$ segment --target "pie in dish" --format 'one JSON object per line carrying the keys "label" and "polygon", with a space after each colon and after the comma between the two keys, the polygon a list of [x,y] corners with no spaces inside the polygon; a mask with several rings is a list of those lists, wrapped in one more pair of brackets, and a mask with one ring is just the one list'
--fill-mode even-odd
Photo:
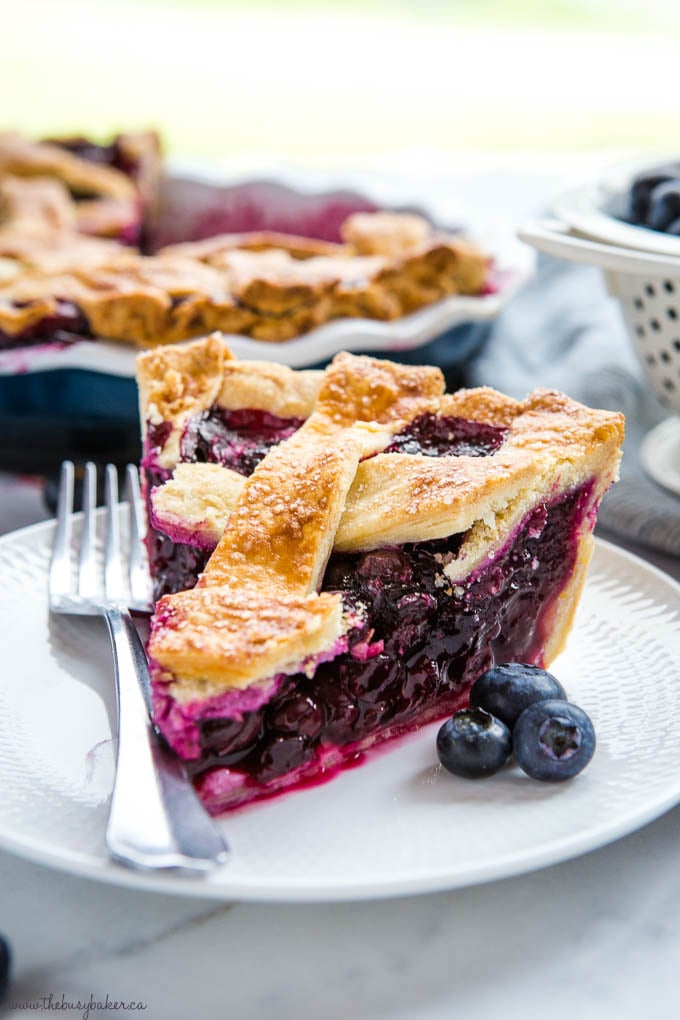
{"label": "pie in dish", "polygon": [[148,226],[148,220],[156,209],[161,168],[160,145],[154,132],[117,134],[108,144],[98,144],[84,138],[60,138],[47,141],[32,141],[13,131],[0,134],[0,232],[5,235],[13,226],[25,232],[29,212],[32,233],[49,233],[55,229],[114,239],[129,245],[143,245]]}
{"label": "pie in dish", "polygon": [[537,390],[520,402],[487,388],[445,393],[440,370],[340,354],[324,372],[296,372],[277,364],[235,361],[219,335],[182,347],[161,348],[138,357],[146,493],[150,515],[149,555],[157,596],[149,644],[155,719],[160,732],[185,761],[206,806],[214,813],[294,787],[325,779],[375,746],[464,706],[473,679],[496,662],[519,661],[547,665],[564,646],[586,574],[598,502],[617,475],[623,431],[622,415],[587,408],[556,392]]}
{"label": "pie in dish", "polygon": [[[336,244],[283,234],[259,233],[228,235],[167,247],[150,256],[137,254],[109,239],[89,237],[60,228],[39,233],[0,227],[0,348],[59,340],[104,338],[144,347],[177,342],[218,330],[272,342],[290,340],[332,319],[351,317],[392,320],[453,294],[479,295],[486,289],[490,259],[477,247],[465,239],[439,233],[423,219],[406,213],[352,214],[343,226],[344,242]],[[23,222],[39,208],[43,221],[62,222],[66,214],[53,194],[32,195],[31,201],[23,194]]]}

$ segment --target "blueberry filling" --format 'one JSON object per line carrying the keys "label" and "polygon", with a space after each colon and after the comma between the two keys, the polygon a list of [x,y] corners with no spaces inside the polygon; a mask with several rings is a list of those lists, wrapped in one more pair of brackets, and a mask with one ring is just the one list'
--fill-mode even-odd
{"label": "blueberry filling", "polygon": [[284,774],[320,761],[329,747],[342,748],[345,761],[356,749],[449,714],[466,701],[470,684],[493,664],[513,660],[540,664],[551,608],[575,567],[578,533],[592,504],[593,486],[589,483],[528,514],[519,529],[497,555],[459,584],[449,583],[443,568],[457,553],[462,536],[377,550],[359,555],[332,555],[324,582],[324,590],[341,590],[347,609],[363,608],[365,622],[350,633],[348,651],[318,667],[312,679],[303,674],[285,678],[273,698],[256,710],[239,713],[236,718],[197,719],[201,750],[200,757],[186,764],[196,779],[223,767],[241,775],[243,785],[256,789]]}
{"label": "blueberry filling", "polygon": [[[273,446],[290,437],[302,423],[302,419],[278,417],[259,410],[228,411],[215,406],[190,419],[185,428],[180,445],[180,461],[219,463],[246,476],[250,474]],[[397,435],[386,451],[434,456],[449,455],[487,456],[493,454],[502,444],[508,429],[450,416],[439,417],[428,414],[416,418]],[[147,541],[155,598],[193,587],[211,555],[203,548],[174,542],[159,531],[149,529]],[[148,491],[168,478],[170,474],[156,467],[155,456],[164,445],[173,429],[169,422],[147,425],[147,454],[145,458]]]}
{"label": "blueberry filling", "polygon": [[270,449],[291,436],[302,425],[302,419],[293,418],[285,419],[257,410],[226,411],[214,406],[209,411],[194,417],[188,422],[181,440],[180,457],[182,462],[219,463],[248,477]]}
{"label": "blueberry filling", "polygon": [[156,601],[161,595],[179,592],[194,587],[204,569],[210,556],[210,552],[196,546],[175,542],[156,529],[149,528],[147,532],[146,545],[153,586],[153,596]]}
{"label": "blueberry filling", "polygon": [[426,414],[415,419],[397,436],[385,452],[393,452],[433,456],[454,455],[459,456],[463,455],[481,457],[493,454],[502,444],[508,430],[500,427],[451,416],[438,416]]}

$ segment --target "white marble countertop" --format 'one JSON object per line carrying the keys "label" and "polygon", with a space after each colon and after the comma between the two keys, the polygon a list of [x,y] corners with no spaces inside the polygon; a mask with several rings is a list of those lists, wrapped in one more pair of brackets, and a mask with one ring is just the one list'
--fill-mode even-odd
{"label": "white marble countertop", "polygon": [[[680,942],[680,808],[640,832],[583,858],[522,877],[456,892],[374,903],[306,906],[215,905],[94,884],[0,855],[1,925],[10,934],[16,957],[16,977],[10,997],[34,1001],[53,993],[54,1000],[125,999],[145,1002],[143,1016],[157,1020],[188,1020],[211,1017],[241,1020],[486,1020],[496,1016],[511,1020],[570,1016],[585,1020],[632,1020],[641,1016],[672,1020],[677,1017],[677,965]],[[10,1016],[41,1016],[41,1011],[18,1010]],[[95,1009],[90,1016],[112,1015]]]}
{"label": "white marble countertop", "polygon": [[[90,1008],[89,1017],[132,1014],[110,1008],[115,1001],[138,1002],[149,1020],[186,1020],[212,1016],[235,1020],[487,1020],[497,1014],[507,1020],[537,1020],[551,1014],[589,1020],[677,1017],[676,988],[680,941],[680,806],[631,836],[575,860],[517,878],[448,893],[357,904],[260,905],[212,903],[109,886],[63,874],[0,852],[0,931],[10,939],[14,955],[13,982],[5,1007],[11,1017],[35,1017],[57,1011],[63,1016],[85,1017],[86,1008],[65,1008],[70,1004],[109,1001],[109,1009]],[[0,476],[0,532],[46,518],[38,484]],[[653,561],[680,578],[680,561],[658,556]]]}

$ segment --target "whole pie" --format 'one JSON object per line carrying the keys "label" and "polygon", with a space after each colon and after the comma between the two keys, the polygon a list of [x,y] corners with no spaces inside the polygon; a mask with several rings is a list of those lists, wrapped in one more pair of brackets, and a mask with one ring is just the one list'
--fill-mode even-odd
{"label": "whole pie", "polygon": [[158,211],[161,164],[157,139],[152,133],[118,135],[108,146],[77,138],[35,143],[15,133],[0,134],[0,349],[105,338],[144,348],[207,335],[213,330],[275,342],[290,340],[334,319],[345,317],[393,320],[453,294],[480,295],[489,287],[489,257],[470,241],[438,231],[422,217],[406,213],[353,213],[341,227],[341,244],[270,232],[227,234],[150,251],[150,227]]}
{"label": "whole pie", "polygon": [[207,808],[215,812],[331,776],[341,767],[358,762],[370,748],[451,713],[466,703],[471,682],[494,663],[517,661],[548,665],[564,646],[585,578],[598,504],[617,474],[623,431],[622,415],[587,408],[554,391],[537,390],[520,402],[485,387],[446,394],[440,371],[340,353],[324,372],[292,370],[273,363],[236,361],[219,335],[181,347],[162,347],[138,357],[146,493],[149,510],[148,552],[157,595],[149,645],[156,726],[184,761]]}
{"label": "whole pie", "polygon": [[34,141],[14,132],[0,133],[0,243],[12,232],[35,235],[58,231],[65,233],[76,231],[87,235],[115,239],[125,244],[139,245],[144,243],[149,218],[157,205],[161,163],[159,139],[153,132],[124,133],[116,136],[105,145],[80,137]]}

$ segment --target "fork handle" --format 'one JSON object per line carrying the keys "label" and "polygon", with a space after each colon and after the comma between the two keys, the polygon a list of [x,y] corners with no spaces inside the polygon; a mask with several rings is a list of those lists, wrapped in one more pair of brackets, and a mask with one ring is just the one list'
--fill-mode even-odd
{"label": "fork handle", "polygon": [[157,739],[149,716],[150,683],[145,652],[129,612],[124,608],[110,607],[103,610],[113,648],[118,706],[118,742],[116,774],[106,834],[106,843],[111,856],[124,865],[142,869],[175,867],[196,872],[205,872],[226,859],[229,849],[216,826],[202,806],[185,772],[180,759]]}

